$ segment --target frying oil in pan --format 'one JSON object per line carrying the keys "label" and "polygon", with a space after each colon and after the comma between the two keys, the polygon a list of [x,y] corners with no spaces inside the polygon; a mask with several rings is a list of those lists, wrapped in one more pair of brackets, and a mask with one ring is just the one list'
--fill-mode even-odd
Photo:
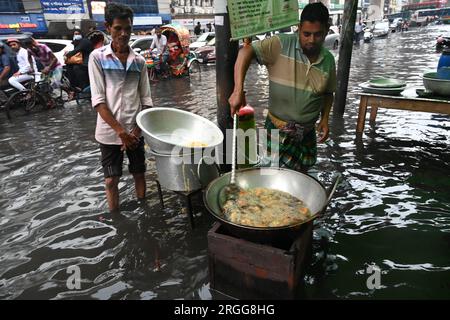
{"label": "frying oil in pan", "polygon": [[306,220],[311,217],[311,212],[301,200],[286,192],[267,188],[251,188],[249,189],[241,189],[233,195],[229,195],[223,207],[225,217],[231,222],[243,225],[255,227],[279,227],[292,225]]}

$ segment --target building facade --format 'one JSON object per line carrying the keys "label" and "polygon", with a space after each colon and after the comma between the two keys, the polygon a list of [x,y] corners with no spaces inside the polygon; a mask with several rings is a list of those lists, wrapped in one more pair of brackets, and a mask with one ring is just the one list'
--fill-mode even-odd
{"label": "building facade", "polygon": [[[319,0],[329,9],[330,19],[331,25],[338,26],[342,24],[342,22],[344,11],[345,0]],[[364,8],[368,8],[370,0],[358,0],[357,20],[363,17]],[[319,2],[314,0],[298,0],[299,6],[300,15],[302,10],[308,3]]]}
{"label": "building facade", "polygon": [[0,0],[0,12],[5,13],[5,12],[16,13],[23,13],[24,11],[23,3],[21,1],[11,0]]}
{"label": "building facade", "polygon": [[[114,2],[125,4],[129,6],[133,9],[134,13],[134,18],[133,25],[135,31],[147,31],[159,26],[166,24],[171,23],[172,19],[170,11],[170,0],[114,0]],[[93,17],[97,22],[98,27],[100,30],[103,26],[104,17],[100,14]],[[105,1],[101,1],[105,4],[106,5]]]}
{"label": "building facade", "polygon": [[[83,32],[87,32],[90,27],[95,26],[99,29],[104,29],[104,8],[109,1],[75,0],[0,0],[0,34],[24,32],[30,32],[40,35],[46,34],[48,36],[55,37],[70,36],[75,28],[81,28]],[[145,30],[153,28],[156,26],[166,24],[171,22],[171,0],[115,0],[113,1],[129,5],[134,11],[135,15],[134,24],[134,28],[138,30]]]}
{"label": "building facade", "polygon": [[214,0],[172,0],[171,2],[172,14],[176,19],[180,19],[201,16],[207,16],[214,15]]}
{"label": "building facade", "polygon": [[406,10],[431,9],[449,7],[450,5],[450,0],[408,0],[406,4],[403,4],[403,9]]}
{"label": "building facade", "polygon": [[199,21],[203,31],[209,31],[205,29],[208,24],[214,25],[214,0],[171,0],[170,6],[173,22],[177,23],[184,26],[189,29],[192,33],[195,26]]}
{"label": "building facade", "polygon": [[402,3],[402,1],[400,0],[390,0],[389,10],[389,14],[392,14],[397,13],[401,11]]}
{"label": "building facade", "polygon": [[39,1],[33,1],[29,0],[25,1],[9,0],[0,0],[0,34],[12,34],[24,32],[30,32],[34,34],[41,35],[46,34],[48,30],[46,21]]}

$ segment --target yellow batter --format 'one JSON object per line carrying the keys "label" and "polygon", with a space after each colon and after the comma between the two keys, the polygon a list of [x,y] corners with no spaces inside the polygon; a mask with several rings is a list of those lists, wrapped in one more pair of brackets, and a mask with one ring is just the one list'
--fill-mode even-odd
{"label": "yellow batter", "polygon": [[251,188],[249,189],[240,189],[234,196],[227,196],[227,200],[223,207],[225,217],[231,222],[243,225],[257,227],[277,227],[286,226],[302,222],[311,217],[311,212],[302,201],[288,193],[277,190],[265,188]]}

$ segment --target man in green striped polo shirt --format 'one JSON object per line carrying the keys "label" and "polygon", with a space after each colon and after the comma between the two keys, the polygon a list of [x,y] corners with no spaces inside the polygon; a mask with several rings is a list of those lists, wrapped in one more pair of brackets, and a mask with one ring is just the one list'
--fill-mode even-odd
{"label": "man in green striped polo shirt", "polygon": [[[269,111],[265,125],[269,132],[269,149],[273,152],[279,152],[280,166],[300,171],[305,171],[311,166],[315,164],[317,156],[316,125],[319,136],[319,143],[327,140],[329,132],[328,122],[336,88],[336,70],[334,56],[322,46],[329,29],[329,16],[328,9],[320,2],[308,4],[302,11],[298,34],[278,34],[270,38],[257,42],[240,50],[235,66],[235,73],[234,77],[235,85],[234,90],[229,99],[232,114],[238,111],[245,101],[244,92],[244,82],[247,71],[252,59],[256,57],[259,63],[266,65],[269,73]],[[280,146],[275,146],[270,143],[270,129],[279,129]]]}

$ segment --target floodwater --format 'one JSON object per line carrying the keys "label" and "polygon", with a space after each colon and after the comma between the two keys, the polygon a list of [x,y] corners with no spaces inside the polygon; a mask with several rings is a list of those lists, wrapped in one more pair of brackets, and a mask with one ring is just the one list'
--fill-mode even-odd
{"label": "floodwater", "polygon": [[[140,206],[134,199],[133,181],[125,168],[120,185],[123,218],[113,219],[107,214],[99,150],[94,138],[95,113],[88,104],[80,106],[71,103],[64,108],[21,117],[8,121],[3,113],[0,122],[0,299],[211,299],[216,297],[209,288],[206,234],[214,221],[202,206],[201,197],[194,198],[196,229],[190,229],[182,198],[165,191],[166,209],[161,209],[156,190],[154,160],[150,159],[147,172],[148,199],[146,204]],[[329,185],[335,172],[342,172],[344,179],[333,200],[327,215],[315,225],[312,263],[305,277],[305,298],[347,299],[450,298],[450,118],[444,115],[395,110],[379,109],[376,126],[367,126],[361,139],[355,136],[358,96],[354,93],[359,83],[376,76],[391,76],[407,80],[409,85],[420,86],[422,72],[436,67],[439,56],[434,50],[435,36],[450,31],[448,26],[435,26],[392,35],[354,48],[347,106],[343,119],[332,119],[330,140],[319,146],[318,162],[312,171],[324,184]],[[215,66],[205,66],[200,80],[181,79],[164,81],[151,85],[155,106],[181,108],[215,121]],[[268,97],[267,74],[265,69],[254,64],[248,72],[247,101],[258,110],[258,122],[261,127]],[[379,289],[368,288],[368,270],[373,263],[381,269]],[[81,278],[80,289],[68,287],[68,278],[73,272],[71,266],[79,266]]]}

